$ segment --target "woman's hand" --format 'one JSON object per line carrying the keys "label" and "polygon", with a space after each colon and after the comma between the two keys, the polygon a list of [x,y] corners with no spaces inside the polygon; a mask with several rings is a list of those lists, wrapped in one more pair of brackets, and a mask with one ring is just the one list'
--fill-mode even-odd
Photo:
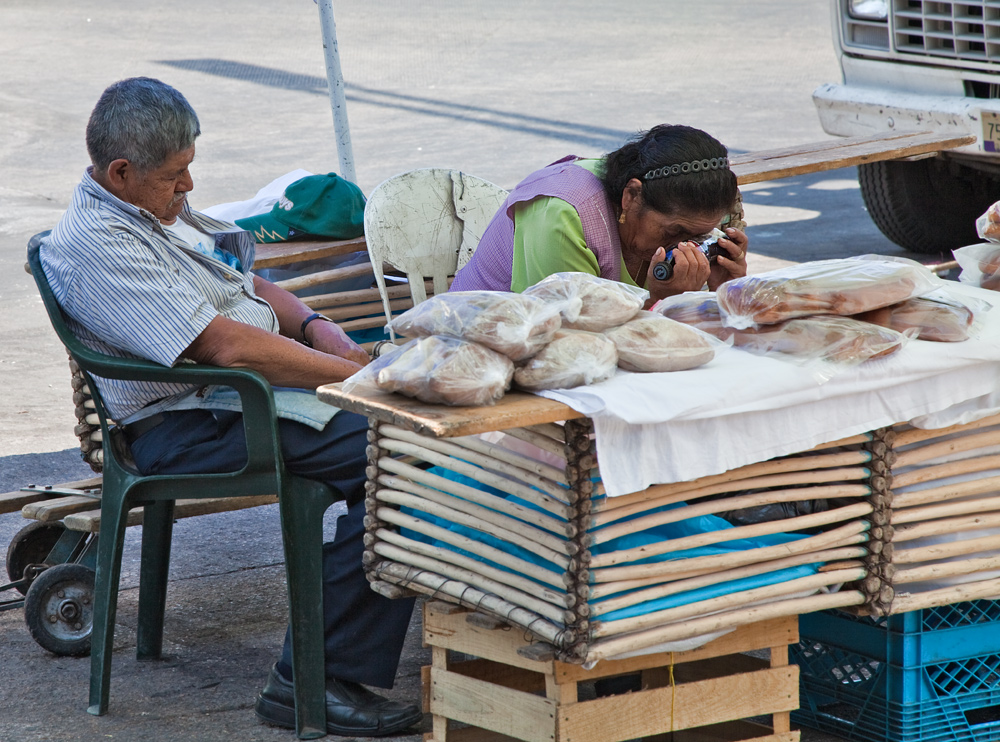
{"label": "woman's hand", "polygon": [[[749,239],[742,231],[732,228],[725,228],[726,238],[720,238],[718,242],[720,254],[711,265],[710,274],[707,281],[709,290],[714,291],[722,284],[732,279],[745,276],[747,272],[746,255]],[[723,253],[727,253],[728,257],[724,257]]]}
{"label": "woman's hand", "polygon": [[308,326],[309,340],[313,348],[322,352],[349,360],[364,366],[370,362],[370,357],[367,352],[348,337],[344,330],[335,323],[323,321],[313,321]]}
{"label": "woman's hand", "polygon": [[695,241],[681,242],[672,251],[674,262],[673,273],[670,279],[662,281],[656,279],[653,271],[656,264],[666,259],[666,248],[659,247],[651,260],[646,279],[646,287],[649,291],[652,300],[657,301],[665,297],[689,291],[700,290],[710,278],[712,266]]}

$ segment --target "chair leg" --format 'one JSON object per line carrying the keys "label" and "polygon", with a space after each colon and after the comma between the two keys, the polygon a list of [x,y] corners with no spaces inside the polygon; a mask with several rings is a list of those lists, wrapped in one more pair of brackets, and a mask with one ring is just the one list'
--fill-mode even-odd
{"label": "chair leg", "polygon": [[137,660],[155,660],[160,658],[162,653],[163,629],[175,500],[164,500],[146,504],[144,508],[139,589],[137,642]]}
{"label": "chair leg", "polygon": [[326,735],[324,638],[323,634],[322,573],[323,514],[335,500],[331,491],[323,485],[308,480],[296,479],[293,484],[287,484],[279,500],[288,586],[297,734],[299,739],[314,739]]}
{"label": "chair leg", "polygon": [[122,556],[128,511],[127,497],[113,497],[105,485],[101,510],[101,525],[98,542],[95,581],[93,623],[91,639],[91,657],[90,688],[88,713],[101,716],[107,712],[109,695],[112,654]]}

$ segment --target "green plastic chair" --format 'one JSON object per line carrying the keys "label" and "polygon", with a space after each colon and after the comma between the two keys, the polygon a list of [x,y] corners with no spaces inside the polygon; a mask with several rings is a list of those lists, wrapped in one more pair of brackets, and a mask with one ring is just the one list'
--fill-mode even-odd
{"label": "green plastic chair", "polygon": [[[167,581],[175,500],[269,494],[278,494],[289,598],[297,731],[299,739],[314,739],[326,735],[322,578],[323,514],[336,498],[326,485],[289,474],[283,465],[273,392],[269,383],[257,371],[190,364],[169,368],[149,361],[111,357],[85,347],[68,328],[62,310],[55,298],[40,263],[39,248],[48,231],[33,236],[27,245],[28,262],[53,328],[81,369],[90,388],[100,420],[104,444],[103,488],[95,581],[89,705],[88,713],[103,716],[108,708],[112,651],[125,528],[129,509],[143,505],[137,644],[137,660],[161,658]],[[225,386],[235,389],[241,397],[248,450],[247,466],[237,472],[202,475],[142,476],[132,466],[125,437],[110,421],[93,377]]]}

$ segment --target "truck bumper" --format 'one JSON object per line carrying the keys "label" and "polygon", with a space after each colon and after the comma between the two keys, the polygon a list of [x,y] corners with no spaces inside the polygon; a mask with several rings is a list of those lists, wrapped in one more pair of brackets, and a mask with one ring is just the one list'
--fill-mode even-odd
{"label": "truck bumper", "polygon": [[[1000,161],[1000,101],[965,97],[961,95],[919,94],[895,91],[887,88],[847,83],[822,85],[814,91],[813,98],[823,129],[830,134],[840,136],[861,136],[896,131],[917,131],[930,130],[948,133],[976,135],[978,141],[953,151]],[[912,66],[896,65],[880,61],[879,65],[891,79],[891,67],[907,68],[912,76]]]}

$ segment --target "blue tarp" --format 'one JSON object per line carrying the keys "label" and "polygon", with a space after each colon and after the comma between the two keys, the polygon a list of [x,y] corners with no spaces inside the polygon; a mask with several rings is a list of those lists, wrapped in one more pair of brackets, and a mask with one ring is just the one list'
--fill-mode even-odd
{"label": "blue tarp", "polygon": [[[821,563],[814,563],[775,571],[709,586],[648,601],[603,614],[600,607],[602,601],[626,593],[621,593],[590,602],[592,614],[604,621],[612,621],[645,614],[767,585],[788,581],[817,573]],[[591,548],[592,555],[621,551],[697,534],[732,529],[732,524],[712,514],[666,524],[619,537]],[[628,564],[643,564],[736,552],[788,543],[806,537],[798,534],[776,534],[746,539],[737,539],[709,546],[647,557]],[[562,568],[524,548],[469,527],[459,525],[413,509],[403,509],[408,513],[423,520],[557,573],[562,573]],[[433,467],[428,472],[473,487],[531,509],[538,510],[533,504],[482,484],[471,478],[440,467]],[[408,529],[403,529],[403,536],[456,552],[506,571],[511,570],[477,555],[472,554]],[[648,511],[644,515],[685,506],[679,503]]]}

